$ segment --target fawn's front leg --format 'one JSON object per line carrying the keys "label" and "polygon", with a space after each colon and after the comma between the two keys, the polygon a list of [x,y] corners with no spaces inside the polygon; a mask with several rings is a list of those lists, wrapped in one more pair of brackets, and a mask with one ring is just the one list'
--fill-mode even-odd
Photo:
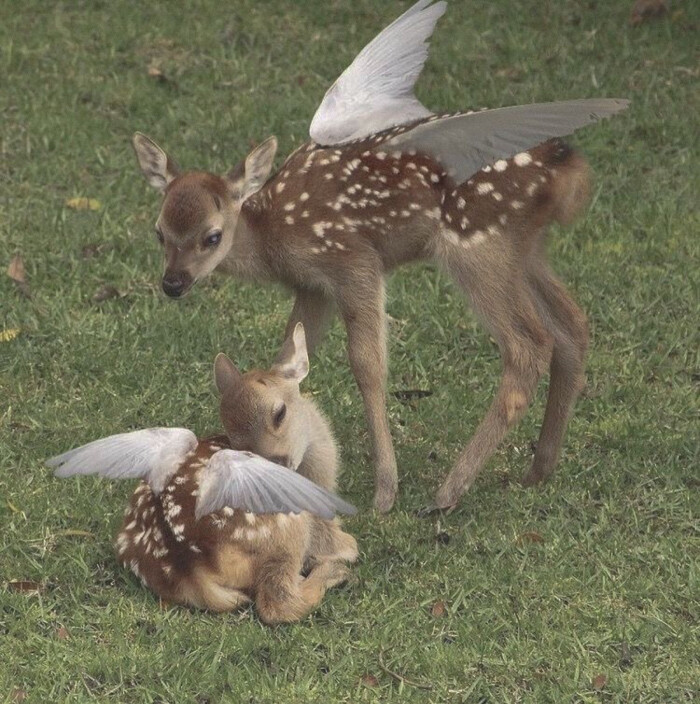
{"label": "fawn's front leg", "polygon": [[285,340],[291,335],[297,323],[301,322],[304,326],[307,349],[310,355],[322,339],[333,317],[334,311],[334,303],[332,299],[319,292],[301,289],[296,292],[295,302],[289,317],[285,333]]}
{"label": "fawn's front leg", "polygon": [[351,282],[340,292],[339,305],[347,330],[350,365],[362,395],[373,448],[375,465],[375,484],[374,507],[381,512],[388,512],[394,504],[398,486],[397,467],[386,409],[387,358],[384,301],[384,283],[381,276],[372,277],[365,271],[366,279],[360,282]]}

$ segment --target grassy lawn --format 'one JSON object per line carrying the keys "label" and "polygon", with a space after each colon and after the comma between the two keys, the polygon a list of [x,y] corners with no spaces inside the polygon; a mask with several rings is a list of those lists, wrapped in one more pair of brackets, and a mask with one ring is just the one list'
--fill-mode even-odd
{"label": "grassy lawn", "polygon": [[[128,139],[143,130],[168,149],[183,166],[224,171],[270,133],[279,136],[281,156],[305,139],[308,123],[326,88],[368,40],[410,2],[253,0],[132,3],[125,0],[5,0],[0,9],[0,330],[21,330],[0,346],[0,701],[9,702],[578,702],[690,702],[700,681],[698,551],[699,305],[698,35],[700,3],[674,2],[669,15],[634,28],[627,24],[631,0],[453,1],[439,28],[419,92],[426,105],[441,110],[602,95],[633,99],[627,114],[575,136],[597,175],[592,208],[573,228],[551,233],[551,260],[590,317],[592,336],[587,389],[577,408],[557,475],[541,490],[519,488],[542,417],[545,384],[525,421],[513,432],[457,510],[445,517],[417,518],[485,411],[499,379],[498,351],[448,281],[427,265],[401,270],[387,289],[391,336],[390,390],[426,389],[433,395],[408,402],[392,396],[390,411],[402,483],[398,507],[384,518],[370,512],[373,481],[361,400],[345,361],[343,330],[336,322],[305,384],[332,420],[343,454],[342,491],[363,510],[345,524],[361,544],[356,583],[329,593],[314,615],[293,627],[265,628],[251,611],[221,616],[162,606],[134,577],[117,567],[110,544],[132,485],[91,479],[59,482],[42,465],[43,458],[101,435],[155,425],[181,425],[202,433],[219,429],[211,369],[215,353],[225,351],[244,367],[271,361],[292,302],[284,291],[211,278],[178,304],[159,293],[160,251],[152,232],[158,200],[139,174]],[[15,253],[23,257],[31,300],[3,273]],[[82,196],[100,200],[98,211],[72,211],[64,202]],[[106,284],[120,295],[97,303],[93,296]],[[38,591],[19,588],[15,581],[37,582]]]}

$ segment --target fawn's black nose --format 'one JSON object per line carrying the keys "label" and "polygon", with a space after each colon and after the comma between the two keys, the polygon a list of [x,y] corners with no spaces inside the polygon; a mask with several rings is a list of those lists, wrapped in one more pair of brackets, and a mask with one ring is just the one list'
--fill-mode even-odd
{"label": "fawn's black nose", "polygon": [[185,281],[181,278],[176,277],[170,278],[164,278],[162,280],[162,288],[166,295],[173,298],[178,298],[185,292]]}

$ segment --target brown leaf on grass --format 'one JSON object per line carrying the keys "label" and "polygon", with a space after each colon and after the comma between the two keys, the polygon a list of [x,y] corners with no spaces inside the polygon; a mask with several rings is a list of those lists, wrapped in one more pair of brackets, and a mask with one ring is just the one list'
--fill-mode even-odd
{"label": "brown leaf on grass", "polygon": [[636,0],[632,8],[629,21],[632,26],[636,26],[649,19],[660,17],[668,12],[668,5],[667,0]]}
{"label": "brown leaf on grass", "polygon": [[105,301],[110,299],[119,298],[121,295],[117,288],[113,286],[109,285],[104,285],[98,289],[93,296],[92,299],[94,303],[101,303]]}
{"label": "brown leaf on grass", "polygon": [[28,697],[28,693],[24,689],[15,687],[11,690],[10,695],[9,701],[14,704],[18,704],[25,701]]}
{"label": "brown leaf on grass", "polygon": [[163,83],[168,83],[170,80],[162,71],[160,68],[153,64],[148,67],[147,72],[148,76],[158,82]]}
{"label": "brown leaf on grass", "polygon": [[90,210],[91,211],[97,211],[101,209],[101,203],[98,199],[83,197],[76,197],[66,200],[65,203],[66,207],[80,211]]}
{"label": "brown leaf on grass", "polygon": [[42,584],[38,582],[27,580],[14,580],[7,583],[8,588],[12,591],[27,593],[40,593],[44,588]]}
{"label": "brown leaf on grass", "polygon": [[98,256],[109,249],[111,249],[111,245],[107,243],[91,243],[84,246],[81,250],[81,254],[84,259],[89,259]]}
{"label": "brown leaf on grass", "polygon": [[64,641],[68,639],[69,637],[69,633],[67,629],[63,626],[62,626],[57,629],[56,633],[56,637],[60,640]]}
{"label": "brown leaf on grass", "polygon": [[361,678],[361,682],[364,686],[371,687],[379,687],[379,682],[376,676],[366,673]]}
{"label": "brown leaf on grass", "polygon": [[524,532],[525,533],[520,534],[516,540],[516,545],[523,545],[529,543],[543,543],[544,539],[542,535],[534,531]]}
{"label": "brown leaf on grass", "polygon": [[603,690],[607,683],[607,677],[603,674],[599,674],[594,677],[592,681],[592,685],[595,690]]}
{"label": "brown leaf on grass", "polygon": [[31,298],[31,294],[28,283],[26,281],[26,277],[24,263],[22,257],[19,255],[15,255],[10,262],[7,270],[7,274],[13,281],[21,293],[27,298]]}
{"label": "brown leaf on grass", "polygon": [[441,618],[447,615],[447,608],[445,602],[441,600],[437,600],[433,605],[431,609],[431,615],[436,618]]}

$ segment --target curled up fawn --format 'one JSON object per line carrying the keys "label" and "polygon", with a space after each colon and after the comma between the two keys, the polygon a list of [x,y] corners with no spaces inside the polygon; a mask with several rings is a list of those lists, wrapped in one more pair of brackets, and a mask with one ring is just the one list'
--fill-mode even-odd
{"label": "curled up fawn", "polygon": [[375,459],[375,507],[389,511],[397,492],[397,469],[386,411],[387,358],[384,304],[385,276],[395,267],[417,260],[434,260],[451,276],[498,343],[503,363],[502,379],[493,403],[435,497],[436,508],[454,506],[509,430],[523,417],[542,375],[550,371],[549,396],[534,460],[523,482],[530,485],[550,477],[557,462],[568,419],[583,384],[587,336],[586,318],[547,263],[544,234],[551,223],[567,224],[585,208],[589,191],[589,168],[582,157],[558,138],[626,107],[627,101],[614,99],[577,100],[435,116],[413,96],[413,88],[427,55],[427,41],[446,3],[421,0],[373,40],[328,91],[311,124],[311,140],[299,148],[271,175],[277,143],[273,136],[254,149],[241,164],[222,176],[203,171],[181,171],[171,158],[151,140],[138,132],[133,141],[140,166],[148,182],[164,195],[155,230],[165,254],[164,292],[171,297],[183,296],[195,282],[214,271],[284,284],[297,295],[286,331],[303,321],[310,350],[316,346],[336,309],[347,329],[349,362],[363,398]]}
{"label": "curled up fawn", "polygon": [[116,540],[118,559],[163,600],[218,611],[228,611],[253,601],[262,620],[269,624],[299,620],[320,602],[326,590],[348,579],[347,562],[354,562],[358,556],[356,540],[340,528],[335,512],[354,513],[354,508],[332,493],[336,486],[337,451],[329,426],[312,401],[299,395],[299,383],[309,371],[303,328],[299,324],[287,340],[274,366],[269,371],[253,370],[242,375],[229,359],[219,354],[215,364],[215,380],[221,395],[221,418],[227,434],[199,440],[188,430],[177,428],[154,428],[104,438],[49,460],[59,477],[95,473],[112,478],[144,478],[132,495]]}

